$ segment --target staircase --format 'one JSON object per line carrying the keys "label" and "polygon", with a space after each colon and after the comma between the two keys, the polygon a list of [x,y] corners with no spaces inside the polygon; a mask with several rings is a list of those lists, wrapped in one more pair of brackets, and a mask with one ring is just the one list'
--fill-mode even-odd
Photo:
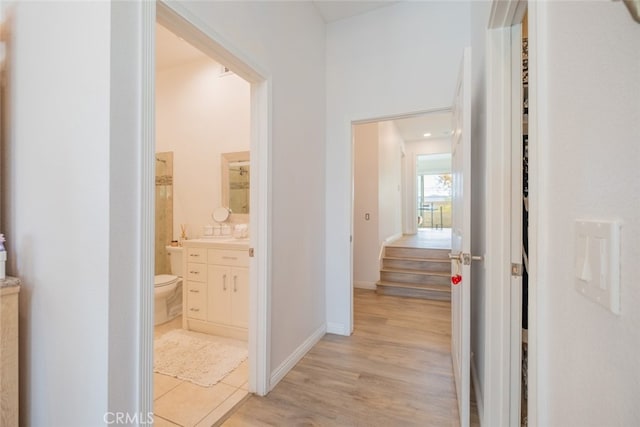
{"label": "staircase", "polygon": [[451,300],[450,287],[451,265],[448,256],[450,249],[432,249],[390,246],[386,246],[384,252],[380,274],[380,280],[377,284],[376,292],[381,294],[410,297],[438,300]]}

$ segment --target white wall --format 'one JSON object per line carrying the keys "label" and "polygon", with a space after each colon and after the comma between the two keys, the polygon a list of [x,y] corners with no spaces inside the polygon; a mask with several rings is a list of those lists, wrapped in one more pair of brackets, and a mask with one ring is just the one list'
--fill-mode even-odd
{"label": "white wall", "polygon": [[401,2],[360,16],[334,22],[327,26],[327,127],[326,150],[326,299],[332,303],[327,305],[327,323],[330,331],[343,334],[350,333],[351,282],[350,259],[351,209],[352,197],[350,184],[352,177],[351,150],[351,122],[357,120],[451,107],[453,98],[456,74],[465,46],[469,44],[469,5],[462,2]]}
{"label": "white wall", "polygon": [[[637,396],[640,392],[640,309],[640,295],[636,267],[640,258],[640,197],[640,145],[640,79],[640,25],[633,21],[622,3],[600,2],[542,2],[537,5],[537,41],[539,45],[539,126],[538,149],[533,151],[538,163],[538,277],[536,294],[538,301],[538,371],[539,425],[625,426],[638,424],[640,413]],[[583,297],[574,287],[574,225],[577,218],[616,219],[622,220],[621,257],[621,315],[616,316]]]}
{"label": "white wall", "polygon": [[378,210],[379,218],[378,241],[378,250],[385,241],[401,237],[402,233],[402,215],[401,170],[402,154],[404,147],[404,142],[395,124],[391,121],[378,122],[378,154],[379,160],[378,193]]}
{"label": "white wall", "polygon": [[[141,8],[140,3],[19,2],[16,7],[12,77],[12,134],[6,148],[8,161],[3,187],[3,232],[7,233],[10,262],[7,271],[25,280],[21,299],[21,422],[28,425],[102,426],[105,411],[136,409],[139,376],[136,351],[139,327],[139,296],[135,285],[140,277],[139,211],[140,148],[139,84],[145,77],[138,74],[142,54],[140,42]],[[325,26],[310,3],[204,3],[183,4],[264,69],[271,79],[272,205],[272,368],[280,366],[308,337],[324,327],[325,131]]]}
{"label": "white wall", "polygon": [[[379,277],[379,255],[380,249],[385,241],[400,237],[402,233],[401,165],[404,142],[392,120],[370,123],[354,125],[354,213],[353,222],[354,232],[353,255],[353,283],[355,287],[374,289]],[[364,219],[369,212],[370,220]]]}
{"label": "white wall", "polygon": [[180,224],[186,224],[189,239],[202,236],[202,226],[213,223],[211,214],[215,208],[223,205],[221,201],[221,154],[227,152],[248,151],[250,139],[250,84],[234,74],[220,76],[220,64],[203,55],[202,59],[177,66],[158,70],[156,76],[156,152],[174,151],[173,185],[174,193],[173,205],[174,220],[173,235],[176,240],[181,236]]}
{"label": "white wall", "polygon": [[407,154],[416,157],[419,155],[425,155],[449,153],[451,152],[451,140],[448,136],[444,138],[435,138],[427,140],[409,142],[405,143]]}
{"label": "white wall", "polygon": [[215,31],[227,43],[241,52],[254,63],[258,63],[271,79],[271,126],[272,220],[271,241],[272,249],[271,344],[271,371],[280,367],[307,338],[324,327],[325,321],[325,179],[325,26],[312,4],[307,2],[248,2],[188,2],[177,4],[177,8],[186,10]]}
{"label": "white wall", "polygon": [[3,191],[3,218],[9,256],[8,272],[24,281],[20,297],[20,415],[22,425],[61,425],[72,426],[103,425],[103,415],[108,407],[108,396],[110,237],[110,4],[106,2],[73,3],[69,2],[20,2],[15,5],[12,35],[10,122],[10,135],[6,144],[7,168]]}
{"label": "white wall", "polygon": [[[371,123],[354,125],[354,208],[353,275],[354,287],[373,288],[379,279],[378,248],[379,220],[378,192],[379,176],[378,133],[378,123]],[[364,219],[368,212],[370,220]]]}

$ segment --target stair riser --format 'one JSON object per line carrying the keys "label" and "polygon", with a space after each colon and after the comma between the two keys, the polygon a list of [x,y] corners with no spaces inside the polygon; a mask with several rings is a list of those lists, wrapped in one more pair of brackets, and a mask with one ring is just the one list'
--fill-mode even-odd
{"label": "stair riser", "polygon": [[435,300],[450,301],[451,297],[450,292],[446,291],[423,290],[419,289],[396,288],[396,287],[378,285],[376,291],[377,293],[385,295],[399,296]]}
{"label": "stair riser", "polygon": [[385,249],[385,256],[392,257],[396,257],[403,258],[401,257],[412,258],[420,258],[439,259],[448,260],[448,254],[451,252],[448,250],[434,249],[416,248],[412,248],[394,247],[386,246]]}
{"label": "stair riser", "polygon": [[424,261],[418,261],[403,259],[384,259],[383,264],[384,268],[391,268],[409,270],[414,270],[426,272],[451,272],[451,264],[448,260],[440,262]]}
{"label": "stair riser", "polygon": [[381,281],[397,282],[402,283],[428,284],[441,285],[449,285],[450,278],[448,276],[444,276],[423,274],[416,274],[401,272],[389,272],[381,271],[380,276]]}

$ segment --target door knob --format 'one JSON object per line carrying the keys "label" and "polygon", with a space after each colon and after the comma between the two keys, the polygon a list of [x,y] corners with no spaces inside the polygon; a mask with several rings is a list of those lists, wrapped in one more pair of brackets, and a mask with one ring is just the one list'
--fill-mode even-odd
{"label": "door knob", "polygon": [[470,265],[472,260],[473,261],[482,261],[484,257],[480,256],[473,256],[467,253],[464,253],[461,252],[457,253],[449,253],[448,255],[450,260],[456,260],[464,265]]}

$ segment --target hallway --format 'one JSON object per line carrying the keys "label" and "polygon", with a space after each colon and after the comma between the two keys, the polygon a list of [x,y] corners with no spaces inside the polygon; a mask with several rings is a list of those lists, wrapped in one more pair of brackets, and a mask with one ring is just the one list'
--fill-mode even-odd
{"label": "hallway", "polygon": [[[456,426],[458,415],[450,351],[450,303],[379,295],[372,291],[354,289],[355,331],[351,337],[327,334],[266,397],[251,397],[225,422],[224,426],[303,425],[342,426],[358,425],[379,426],[399,425],[408,426]],[[477,409],[472,398],[471,425],[478,425]]]}

